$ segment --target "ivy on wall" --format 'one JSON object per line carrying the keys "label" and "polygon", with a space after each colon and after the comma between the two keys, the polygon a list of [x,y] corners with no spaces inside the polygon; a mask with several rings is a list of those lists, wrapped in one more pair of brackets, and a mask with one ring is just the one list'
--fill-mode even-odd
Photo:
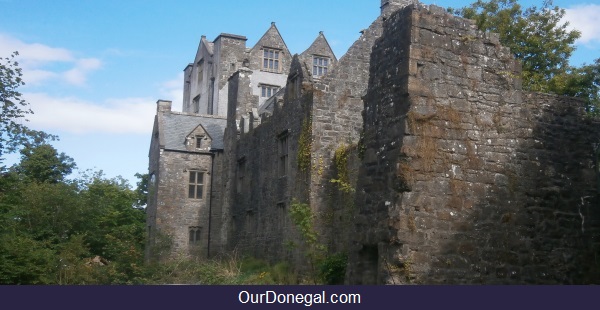
{"label": "ivy on wall", "polygon": [[302,125],[302,129],[300,135],[298,143],[298,167],[301,172],[306,172],[310,166],[311,162],[312,140],[312,118],[310,117],[304,120]]}

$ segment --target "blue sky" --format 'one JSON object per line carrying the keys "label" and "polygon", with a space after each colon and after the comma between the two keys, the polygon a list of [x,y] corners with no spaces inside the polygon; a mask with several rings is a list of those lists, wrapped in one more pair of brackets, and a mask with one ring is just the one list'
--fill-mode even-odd
{"label": "blue sky", "polygon": [[[291,52],[300,54],[323,31],[339,59],[360,34],[379,14],[380,0],[345,0],[259,1],[233,0],[226,1],[102,0],[52,0],[0,0],[3,14],[0,20],[0,57],[8,57],[15,49],[20,52],[19,61],[24,73],[26,85],[20,89],[36,114],[29,116],[29,127],[58,135],[61,139],[53,145],[74,159],[80,169],[103,170],[108,177],[121,175],[135,185],[134,173],[147,173],[148,152],[156,101],[160,99],[173,100],[174,110],[181,110],[183,69],[194,57],[201,34],[211,40],[223,32],[243,35],[248,38],[247,46],[252,46],[269,27],[271,22],[275,22]],[[574,65],[590,63],[600,55],[600,0],[555,0],[554,4],[566,9],[568,21],[584,33],[571,60]],[[474,1],[429,0],[421,2],[446,7],[463,7]],[[542,1],[522,0],[522,6],[541,5]],[[18,162],[18,155],[7,156],[6,164]]]}

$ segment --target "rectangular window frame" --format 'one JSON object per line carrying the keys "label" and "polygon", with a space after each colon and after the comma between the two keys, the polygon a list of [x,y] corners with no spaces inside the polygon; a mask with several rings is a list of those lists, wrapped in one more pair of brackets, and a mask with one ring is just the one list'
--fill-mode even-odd
{"label": "rectangular window frame", "polygon": [[188,229],[188,241],[190,245],[198,245],[201,243],[202,231],[202,227],[198,226],[189,226]]}
{"label": "rectangular window frame", "polygon": [[330,58],[325,56],[313,55],[313,68],[312,72],[314,77],[321,77],[327,74],[328,73],[328,69],[331,62]]}
{"label": "rectangular window frame", "polygon": [[197,64],[197,86],[199,90],[203,87],[202,86],[204,78],[204,61],[202,58]]}
{"label": "rectangular window frame", "polygon": [[289,133],[287,130],[278,136],[278,169],[280,177],[284,177],[288,175],[289,171]]}
{"label": "rectangular window frame", "polygon": [[280,63],[282,52],[280,49],[271,48],[267,47],[263,47],[262,60],[262,67],[261,65],[262,70],[270,72],[279,73],[281,67]]}
{"label": "rectangular window frame", "polygon": [[188,180],[187,195],[188,199],[192,199],[199,200],[204,199],[204,178],[205,172],[197,170],[190,170],[188,176]]}
{"label": "rectangular window frame", "polygon": [[238,161],[238,173],[237,186],[236,184],[237,189],[236,190],[238,194],[242,192],[245,187],[246,167],[246,161],[245,157],[244,157],[239,160]]}
{"label": "rectangular window frame", "polygon": [[264,84],[260,84],[259,86],[261,90],[260,92],[260,96],[263,98],[269,98],[276,94],[279,91],[280,87],[275,85]]}
{"label": "rectangular window frame", "polygon": [[196,149],[200,149],[204,147],[205,145],[206,136],[202,135],[198,135],[196,136],[195,137],[195,147]]}
{"label": "rectangular window frame", "polygon": [[192,101],[193,101],[193,109],[194,113],[198,114],[200,110],[200,100],[201,96],[200,94],[196,96],[195,96]]}

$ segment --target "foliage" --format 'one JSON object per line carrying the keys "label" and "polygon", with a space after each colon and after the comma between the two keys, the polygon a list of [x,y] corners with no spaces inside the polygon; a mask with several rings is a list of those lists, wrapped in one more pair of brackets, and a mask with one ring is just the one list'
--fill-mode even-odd
{"label": "foliage", "polygon": [[264,261],[249,257],[241,258],[236,255],[231,255],[208,260],[204,260],[195,258],[181,257],[158,264],[158,263],[149,265],[145,284],[192,284],[215,285],[239,285],[258,284],[262,285],[269,284],[298,284],[298,277],[291,269],[290,265],[284,262],[279,263],[272,265]]}
{"label": "foliage", "polygon": [[302,131],[301,131],[298,143],[298,168],[303,172],[307,171],[310,166],[311,162],[312,146],[312,121],[310,117],[304,120],[302,126]]}
{"label": "foliage", "polygon": [[21,174],[29,180],[35,182],[42,183],[46,182],[55,183],[64,180],[64,177],[70,174],[76,166],[72,158],[63,153],[60,153],[53,147],[45,142],[39,145],[27,145],[20,151],[21,155],[21,163],[16,168],[17,172]]}
{"label": "foliage", "polygon": [[313,229],[313,214],[309,204],[305,203],[301,203],[294,198],[291,203],[290,208],[290,217],[295,226],[297,227],[303,239],[308,245],[312,245],[317,243],[318,236],[317,232]]}
{"label": "foliage", "polygon": [[347,256],[344,252],[331,255],[327,256],[320,264],[320,274],[325,284],[332,285],[339,285],[344,283],[347,261]]}
{"label": "foliage", "polygon": [[148,201],[149,187],[149,175],[148,173],[144,174],[136,173],[135,176],[140,180],[137,182],[137,186],[135,191],[136,195],[136,204],[135,202],[136,207],[141,208],[146,206]]}
{"label": "foliage", "polygon": [[58,137],[46,133],[29,129],[22,123],[27,120],[25,119],[26,115],[34,113],[28,107],[29,104],[22,98],[22,94],[17,89],[25,84],[22,78],[22,71],[16,59],[18,52],[14,52],[8,57],[4,58],[0,58],[0,101],[1,105],[0,110],[0,159],[1,161],[5,152],[13,152],[22,146],[39,144],[43,141],[55,140]]}
{"label": "foliage", "polygon": [[323,244],[319,243],[318,234],[313,225],[314,216],[309,204],[299,202],[294,198],[290,205],[290,217],[293,223],[297,228],[301,236],[305,246],[305,254],[308,260],[314,282],[316,283],[318,279],[316,268],[323,259],[327,250]]}
{"label": "foliage", "polygon": [[348,158],[353,147],[342,144],[336,149],[334,157],[334,162],[337,173],[337,177],[330,180],[331,183],[335,183],[342,192],[347,193],[353,193],[355,190],[350,183],[350,180],[348,168]]}
{"label": "foliage", "polygon": [[57,151],[46,143],[35,146],[26,146],[22,151],[22,161],[0,176],[0,284],[116,284],[142,283],[147,271],[143,268],[143,256],[145,217],[144,211],[134,207],[137,196],[123,178],[106,179],[100,172],[74,180],[65,179],[75,165],[71,158]]}
{"label": "foliage", "polygon": [[580,36],[580,32],[575,30],[568,31],[568,24],[560,22],[564,15],[565,10],[553,5],[551,0],[544,0],[543,5],[539,8],[535,6],[523,9],[517,0],[491,0],[487,1],[479,0],[469,6],[458,10],[449,10],[463,17],[475,20],[476,24],[480,30],[498,33],[502,44],[510,48],[515,57],[521,60],[523,65],[523,85],[524,89],[535,91],[550,91],[549,81],[555,77],[564,73],[569,69],[568,61],[575,48],[574,43]]}
{"label": "foliage", "polygon": [[591,115],[600,116],[600,58],[597,58],[593,64],[587,65],[577,68],[571,68],[567,71],[556,76],[550,81],[550,89],[556,93],[585,99],[588,103],[586,107],[588,113]]}
{"label": "foliage", "polygon": [[0,101],[2,104],[2,108],[0,112],[0,157],[1,157],[8,141],[15,140],[23,125],[19,121],[23,119],[28,114],[32,114],[31,110],[27,108],[27,102],[21,97],[22,95],[17,89],[24,84],[22,77],[22,70],[18,66],[18,62],[16,62],[15,57],[18,56],[18,52],[14,52],[10,57],[0,59],[0,88]]}

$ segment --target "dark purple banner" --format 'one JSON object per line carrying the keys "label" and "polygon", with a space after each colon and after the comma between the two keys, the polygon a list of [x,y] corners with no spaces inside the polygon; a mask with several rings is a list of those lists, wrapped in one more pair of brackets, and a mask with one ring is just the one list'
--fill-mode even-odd
{"label": "dark purple banner", "polygon": [[2,300],[2,309],[101,309],[105,310],[122,309],[164,310],[181,309],[312,309],[405,309],[409,310],[432,309],[475,309],[479,310],[500,309],[577,309],[594,308],[598,303],[597,296],[600,296],[600,288],[596,286],[209,286],[175,285],[173,286],[0,286],[0,296]]}

